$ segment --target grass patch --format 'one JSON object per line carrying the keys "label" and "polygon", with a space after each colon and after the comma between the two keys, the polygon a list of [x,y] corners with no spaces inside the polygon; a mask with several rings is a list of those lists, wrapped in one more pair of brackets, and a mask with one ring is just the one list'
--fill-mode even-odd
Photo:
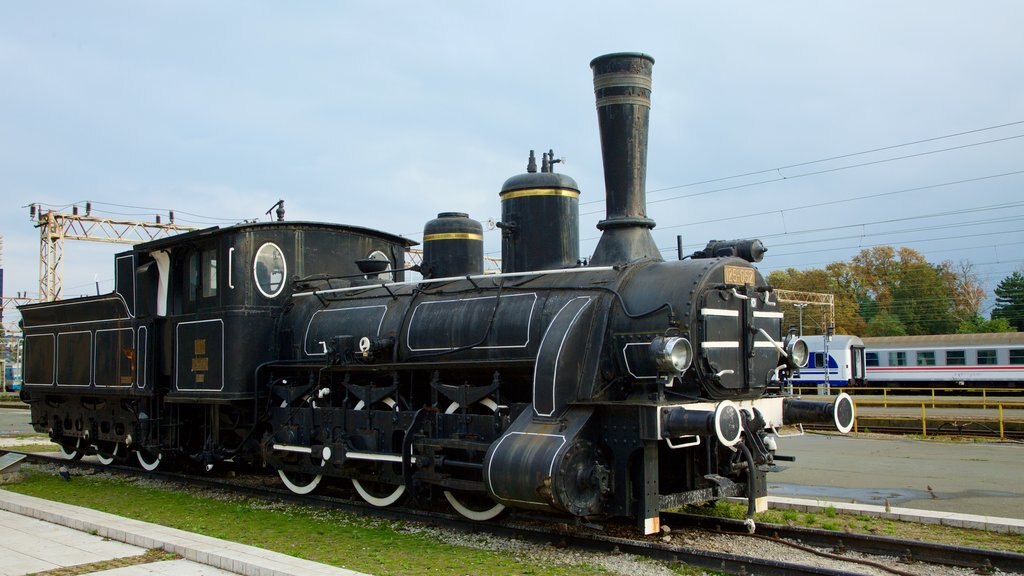
{"label": "grass patch", "polygon": [[[861,514],[843,514],[833,507],[828,507],[819,512],[798,512],[791,510],[769,510],[756,515],[754,520],[760,523],[776,524],[861,534],[874,534],[904,539],[996,550],[1024,553],[1024,534],[1008,534],[935,525],[876,518]],[[745,503],[719,501],[713,506],[686,508],[686,512],[724,518],[739,519],[745,518],[747,507]]]}
{"label": "grass patch", "polygon": [[32,576],[77,576],[95,573],[101,571],[153,563],[181,559],[178,555],[158,549],[151,549],[140,555],[119,558],[86,564],[64,567],[32,574]]}
{"label": "grass patch", "polygon": [[4,448],[0,448],[0,450],[10,450],[28,453],[37,453],[56,452],[60,449],[56,444],[47,442],[38,444],[21,445]]}
{"label": "grass patch", "polygon": [[520,551],[498,551],[451,544],[440,541],[433,530],[417,525],[366,518],[336,510],[294,505],[226,494],[212,498],[175,487],[129,478],[99,476],[74,476],[71,482],[64,482],[51,472],[28,469],[23,482],[4,487],[11,491],[89,508],[263,548],[322,563],[377,575],[429,575],[452,574],[504,575],[509,574],[548,575],[608,574],[603,568],[589,564],[545,563],[523,559]]}

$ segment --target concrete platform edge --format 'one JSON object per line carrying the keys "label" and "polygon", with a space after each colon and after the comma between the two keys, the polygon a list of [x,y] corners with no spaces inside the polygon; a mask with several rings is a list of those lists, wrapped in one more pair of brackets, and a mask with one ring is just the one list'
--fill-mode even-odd
{"label": "concrete platform edge", "polygon": [[[1018,519],[986,516],[896,507],[889,507],[888,511],[885,506],[774,496],[768,496],[769,509],[792,510],[807,512],[820,512],[827,508],[833,508],[840,512],[868,516],[878,518],[947,526],[1014,534],[1024,534],[1024,520]],[[745,498],[729,498],[729,501],[746,503]]]}
{"label": "concrete platform edge", "polygon": [[179,555],[188,560],[249,576],[366,576],[360,573],[315,562],[243,544],[218,539],[163,526],[125,518],[94,510],[24,495],[0,489],[0,509],[21,515],[148,549],[159,548]]}

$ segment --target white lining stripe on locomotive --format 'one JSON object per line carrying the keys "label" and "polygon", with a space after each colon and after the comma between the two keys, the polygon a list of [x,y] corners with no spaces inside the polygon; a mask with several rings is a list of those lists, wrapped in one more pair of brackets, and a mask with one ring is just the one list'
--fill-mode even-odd
{"label": "white lining stripe on locomotive", "polygon": [[73,300],[62,301],[50,304],[39,304],[33,305],[34,309],[50,308],[57,307],[69,307],[83,305],[89,305],[108,300],[118,300],[124,308],[125,315],[112,318],[101,318],[90,320],[71,322],[63,322],[52,324],[45,324],[25,326],[29,329],[45,328],[61,326],[67,326],[85,324],[93,324],[101,322],[108,322],[112,320],[126,320],[134,317],[128,308],[127,303],[121,295],[117,293],[112,293],[99,298],[93,297],[87,297],[87,301]]}
{"label": "white lining stripe on locomotive", "polygon": [[[421,348],[415,348],[411,345],[413,328],[416,318],[417,311],[422,307],[426,306],[456,302],[462,302],[478,300],[497,299],[497,296],[484,296],[480,297],[432,301],[420,303],[413,309],[406,332],[406,348],[412,352],[433,352],[449,350],[454,350],[458,346]],[[533,317],[538,298],[537,293],[525,293],[500,296],[507,299],[523,297],[532,297],[525,333],[525,340],[520,344],[485,346],[487,345],[474,346],[474,350],[497,349],[519,349],[526,348],[529,344]]]}
{"label": "white lining stripe on locomotive", "polygon": [[[92,380],[97,388],[129,388],[135,385],[135,374],[131,375],[132,379],[132,383],[126,385],[118,383],[114,384],[102,384],[96,380],[96,368],[98,364],[98,353],[100,334],[108,332],[127,332],[130,334],[132,350],[136,350],[135,337],[135,331],[130,327],[125,328],[101,329],[95,330],[94,343],[92,353],[93,360],[92,363]],[[119,355],[115,355],[115,363],[119,360]],[[118,353],[123,353],[120,349]]]}
{"label": "white lining stripe on locomotive", "polygon": [[31,372],[23,367],[23,376],[24,378],[23,385],[28,386],[51,386],[55,385],[57,368],[56,359],[56,337],[55,333],[48,333],[44,334],[29,334],[24,336],[24,340],[26,347],[44,346],[39,344],[31,344],[30,341],[40,339],[50,339],[48,346],[51,352],[51,382],[31,382],[27,380]]}
{"label": "white lining stripe on locomotive", "polygon": [[[319,310],[310,317],[303,339],[303,347],[304,353],[308,356],[321,356],[326,355],[326,341],[320,341],[316,342],[322,346],[322,351],[310,351],[305,347],[309,342],[309,333],[313,323],[314,318],[321,313],[337,313],[355,310],[363,310],[377,308],[381,309],[380,319],[374,336],[379,336],[384,319],[387,310],[387,306],[381,305],[367,306]],[[364,334],[358,334],[353,336],[360,337],[367,336]]]}
{"label": "white lining stripe on locomotive", "polygon": [[[558,361],[561,356],[566,340],[571,333],[576,323],[583,311],[587,309],[591,303],[591,299],[588,295],[587,297],[577,297],[570,300],[563,306],[555,316],[556,318],[568,307],[574,302],[581,299],[588,300],[575,313],[569,325],[563,333],[561,341],[554,362],[554,370],[552,370],[551,399],[552,410],[547,413],[540,413],[536,407],[536,401],[533,406],[535,414],[542,416],[552,416],[557,408],[557,386],[558,370],[557,372]],[[534,377],[533,392],[535,399],[537,395],[537,371],[540,365],[539,361],[534,370]],[[544,341],[547,337],[547,331],[541,341],[539,349],[543,349]]]}
{"label": "white lining stripe on locomotive", "polygon": [[[174,390],[188,392],[194,391],[203,392],[214,392],[223,391],[225,384],[225,368],[226,360],[225,356],[224,327],[224,323],[223,319],[206,320],[181,322],[175,327],[175,367]],[[184,388],[179,385],[183,379],[178,372],[181,351],[180,336],[180,327],[186,325],[203,324],[206,323],[219,323],[220,327],[221,344],[220,357],[220,388]]]}
{"label": "white lining stripe on locomotive", "polygon": [[[704,316],[739,317],[739,311],[730,309],[702,308],[700,313]],[[783,313],[779,312],[753,311],[753,316],[756,318],[770,318],[783,319]]]}
{"label": "white lining stripe on locomotive", "polygon": [[549,465],[548,478],[553,477],[553,470],[557,456],[561,454],[565,447],[566,443],[566,435],[529,432],[509,432],[501,437],[491,452],[492,456],[488,464],[488,484],[491,493],[498,495],[504,499],[511,502],[518,502],[530,504],[539,504],[548,505],[548,502],[541,499],[534,501],[506,498],[502,497],[495,488],[493,484],[493,475],[491,468],[502,443],[507,439],[514,435],[554,438],[561,440],[561,444],[557,450],[555,450]]}
{"label": "white lining stripe on locomotive", "polygon": [[144,389],[148,383],[147,379],[149,358],[148,339],[148,326],[139,326],[136,342],[136,359],[141,352],[142,358],[142,362],[137,362],[136,367],[137,373],[135,377],[135,386],[140,389]]}
{"label": "white lining stripe on locomotive", "polygon": [[[125,302],[126,307],[131,318],[135,317],[136,308],[138,304],[137,283],[133,281],[132,286],[132,293],[133,303],[131,307],[127,307],[127,302]],[[136,269],[135,260],[135,253],[119,256],[115,256],[115,270],[118,270],[117,261],[124,259],[131,259],[131,268],[133,276]],[[116,283],[117,276],[115,276],[115,293],[119,295],[121,294],[117,290],[118,287]]]}
{"label": "white lining stripe on locomotive", "polygon": [[445,283],[463,280],[479,280],[551,275],[593,272],[602,272],[615,270],[615,266],[602,266],[600,267],[585,267],[549,270],[543,270],[496,274],[482,274],[418,280],[386,283],[305,292],[293,294],[297,297],[312,296],[323,294],[370,290],[378,288],[387,288],[405,286],[417,286],[426,284]]}
{"label": "white lining stripe on locomotive", "polygon": [[88,330],[78,331],[58,333],[56,341],[57,343],[55,358],[55,362],[56,368],[54,378],[58,387],[62,386],[67,387],[77,387],[82,388],[89,387],[92,383],[92,366],[90,366],[88,381],[84,384],[61,383],[58,379],[59,374],[60,362],[61,338],[79,334],[87,334],[89,337],[89,353],[88,357],[92,359],[94,351],[94,337],[92,332]]}
{"label": "white lining stripe on locomotive", "polygon": [[716,349],[739,348],[739,342],[735,341],[706,341],[701,343],[701,347],[707,349]]}
{"label": "white lining stripe on locomotive", "polygon": [[[740,343],[736,341],[706,341],[701,343],[701,347],[707,349],[721,349],[738,348],[740,347]],[[773,348],[775,347],[773,343],[764,341],[754,341],[754,348]]]}
{"label": "white lining stripe on locomotive", "polygon": [[621,351],[627,372],[636,379],[656,379],[658,375],[642,376],[635,373],[629,363],[629,356],[626,351],[631,346],[640,346],[651,347],[651,342],[642,342],[640,343],[626,343],[623,347]]}

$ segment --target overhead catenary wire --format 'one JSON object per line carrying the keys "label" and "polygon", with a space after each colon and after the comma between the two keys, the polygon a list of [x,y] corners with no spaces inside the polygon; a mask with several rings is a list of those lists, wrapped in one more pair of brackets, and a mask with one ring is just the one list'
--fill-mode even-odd
{"label": "overhead catenary wire", "polygon": [[[1024,124],[1024,120],[1021,120],[980,128],[957,132],[898,144],[890,145],[808,161],[801,162],[759,170],[678,185],[649,190],[646,194],[654,194],[672,190],[769,173],[816,164],[864,155],[962,136]],[[1015,136],[924,153],[927,154],[975,146],[1018,138],[1024,135]],[[581,202],[581,205],[601,203],[604,199],[597,199],[589,202]],[[774,182],[787,178],[778,178],[769,181]],[[856,165],[848,168],[859,167],[863,165]],[[917,155],[910,155],[905,158],[913,157]]]}

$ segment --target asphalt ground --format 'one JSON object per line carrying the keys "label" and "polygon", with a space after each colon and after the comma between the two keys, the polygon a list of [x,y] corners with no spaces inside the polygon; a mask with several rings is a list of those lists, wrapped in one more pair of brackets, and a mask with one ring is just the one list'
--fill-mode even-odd
{"label": "asphalt ground", "polygon": [[959,442],[942,439],[924,440],[861,434],[851,436],[808,434],[778,439],[778,454],[796,456],[796,462],[782,462],[787,468],[781,472],[769,474],[769,495],[821,499],[862,504],[883,505],[967,514],[1024,519],[1024,444],[1012,442]]}
{"label": "asphalt ground", "polygon": [[24,409],[0,408],[0,437],[14,435],[35,433],[29,422],[29,411]]}

